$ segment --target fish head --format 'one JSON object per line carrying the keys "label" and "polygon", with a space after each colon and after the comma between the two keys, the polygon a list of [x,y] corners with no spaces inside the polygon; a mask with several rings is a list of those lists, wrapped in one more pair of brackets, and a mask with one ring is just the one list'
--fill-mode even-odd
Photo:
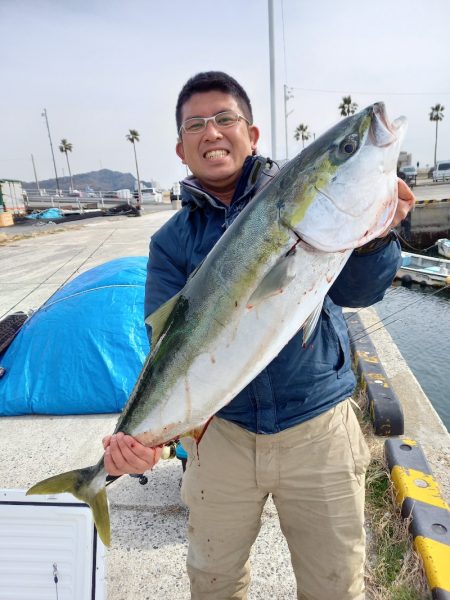
{"label": "fish head", "polygon": [[301,238],[313,247],[326,252],[335,252],[358,247],[377,237],[388,227],[394,216],[397,204],[397,161],[407,125],[405,117],[400,117],[393,122],[389,122],[383,102],[378,102],[338,123],[309,146],[286,166],[291,175],[287,179],[290,190],[283,198],[282,217]]}

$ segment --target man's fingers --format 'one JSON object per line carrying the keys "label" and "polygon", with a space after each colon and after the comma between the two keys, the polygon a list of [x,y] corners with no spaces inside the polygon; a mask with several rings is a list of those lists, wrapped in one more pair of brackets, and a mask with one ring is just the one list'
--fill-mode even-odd
{"label": "man's fingers", "polygon": [[154,449],[145,447],[132,437],[119,432],[111,437],[110,443],[105,453],[105,468],[112,468],[111,474],[124,473],[133,474],[141,473],[152,468],[160,457],[161,452],[156,453]]}
{"label": "man's fingers", "polygon": [[129,436],[125,436],[119,433],[116,437],[117,443],[124,461],[126,465],[138,470],[140,472],[150,469],[154,466],[154,452],[151,448],[147,448]]}
{"label": "man's fingers", "polygon": [[412,191],[406,183],[401,179],[399,177],[397,181],[398,185],[398,201],[395,213],[392,221],[390,225],[380,237],[382,237],[388,233],[392,227],[394,227],[405,219],[414,206],[416,199]]}
{"label": "man's fingers", "polygon": [[107,473],[114,476],[123,474],[118,468],[114,461],[114,459],[111,453],[111,450],[109,446],[105,451],[104,458],[104,466]]}
{"label": "man's fingers", "polygon": [[414,206],[416,199],[414,194],[409,187],[402,179],[398,178],[398,195],[399,201],[403,201],[407,203],[410,207]]}
{"label": "man's fingers", "polygon": [[153,468],[161,457],[162,451],[162,447],[150,448],[143,445],[132,437],[121,432],[110,436],[106,436],[102,441],[105,449],[104,462],[106,471],[111,475],[134,474],[138,474]]}

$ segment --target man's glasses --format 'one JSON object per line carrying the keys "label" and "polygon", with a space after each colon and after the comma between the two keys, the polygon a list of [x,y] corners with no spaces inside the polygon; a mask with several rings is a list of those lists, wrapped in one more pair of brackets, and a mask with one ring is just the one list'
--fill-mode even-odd
{"label": "man's glasses", "polygon": [[241,118],[250,125],[250,122],[244,117],[234,111],[229,110],[221,112],[213,116],[205,118],[201,117],[196,117],[188,119],[182,124],[179,130],[179,136],[181,137],[182,131],[189,134],[199,133],[205,130],[209,121],[213,121],[216,127],[221,128],[225,128],[230,127],[238,123]]}

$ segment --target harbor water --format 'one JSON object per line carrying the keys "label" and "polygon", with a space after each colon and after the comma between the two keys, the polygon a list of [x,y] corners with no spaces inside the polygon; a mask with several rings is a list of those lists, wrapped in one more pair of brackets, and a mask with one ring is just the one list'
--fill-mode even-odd
{"label": "harbor water", "polygon": [[[387,329],[422,388],[449,431],[450,425],[450,288],[436,288],[413,285],[409,287],[398,285],[389,289],[383,300],[374,306],[383,324]],[[374,332],[375,326],[368,331]]]}

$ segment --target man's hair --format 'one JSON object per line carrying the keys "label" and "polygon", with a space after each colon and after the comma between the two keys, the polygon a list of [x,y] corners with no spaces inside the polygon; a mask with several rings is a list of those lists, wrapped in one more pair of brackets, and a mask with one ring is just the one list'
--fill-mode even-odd
{"label": "man's hair", "polygon": [[216,71],[208,71],[199,73],[190,78],[182,88],[178,97],[176,108],[176,118],[177,130],[178,132],[182,124],[182,109],[185,103],[196,93],[204,93],[212,91],[219,91],[230,95],[234,97],[244,116],[248,119],[250,123],[253,123],[252,109],[250,100],[244,88],[232,77],[224,72]]}

